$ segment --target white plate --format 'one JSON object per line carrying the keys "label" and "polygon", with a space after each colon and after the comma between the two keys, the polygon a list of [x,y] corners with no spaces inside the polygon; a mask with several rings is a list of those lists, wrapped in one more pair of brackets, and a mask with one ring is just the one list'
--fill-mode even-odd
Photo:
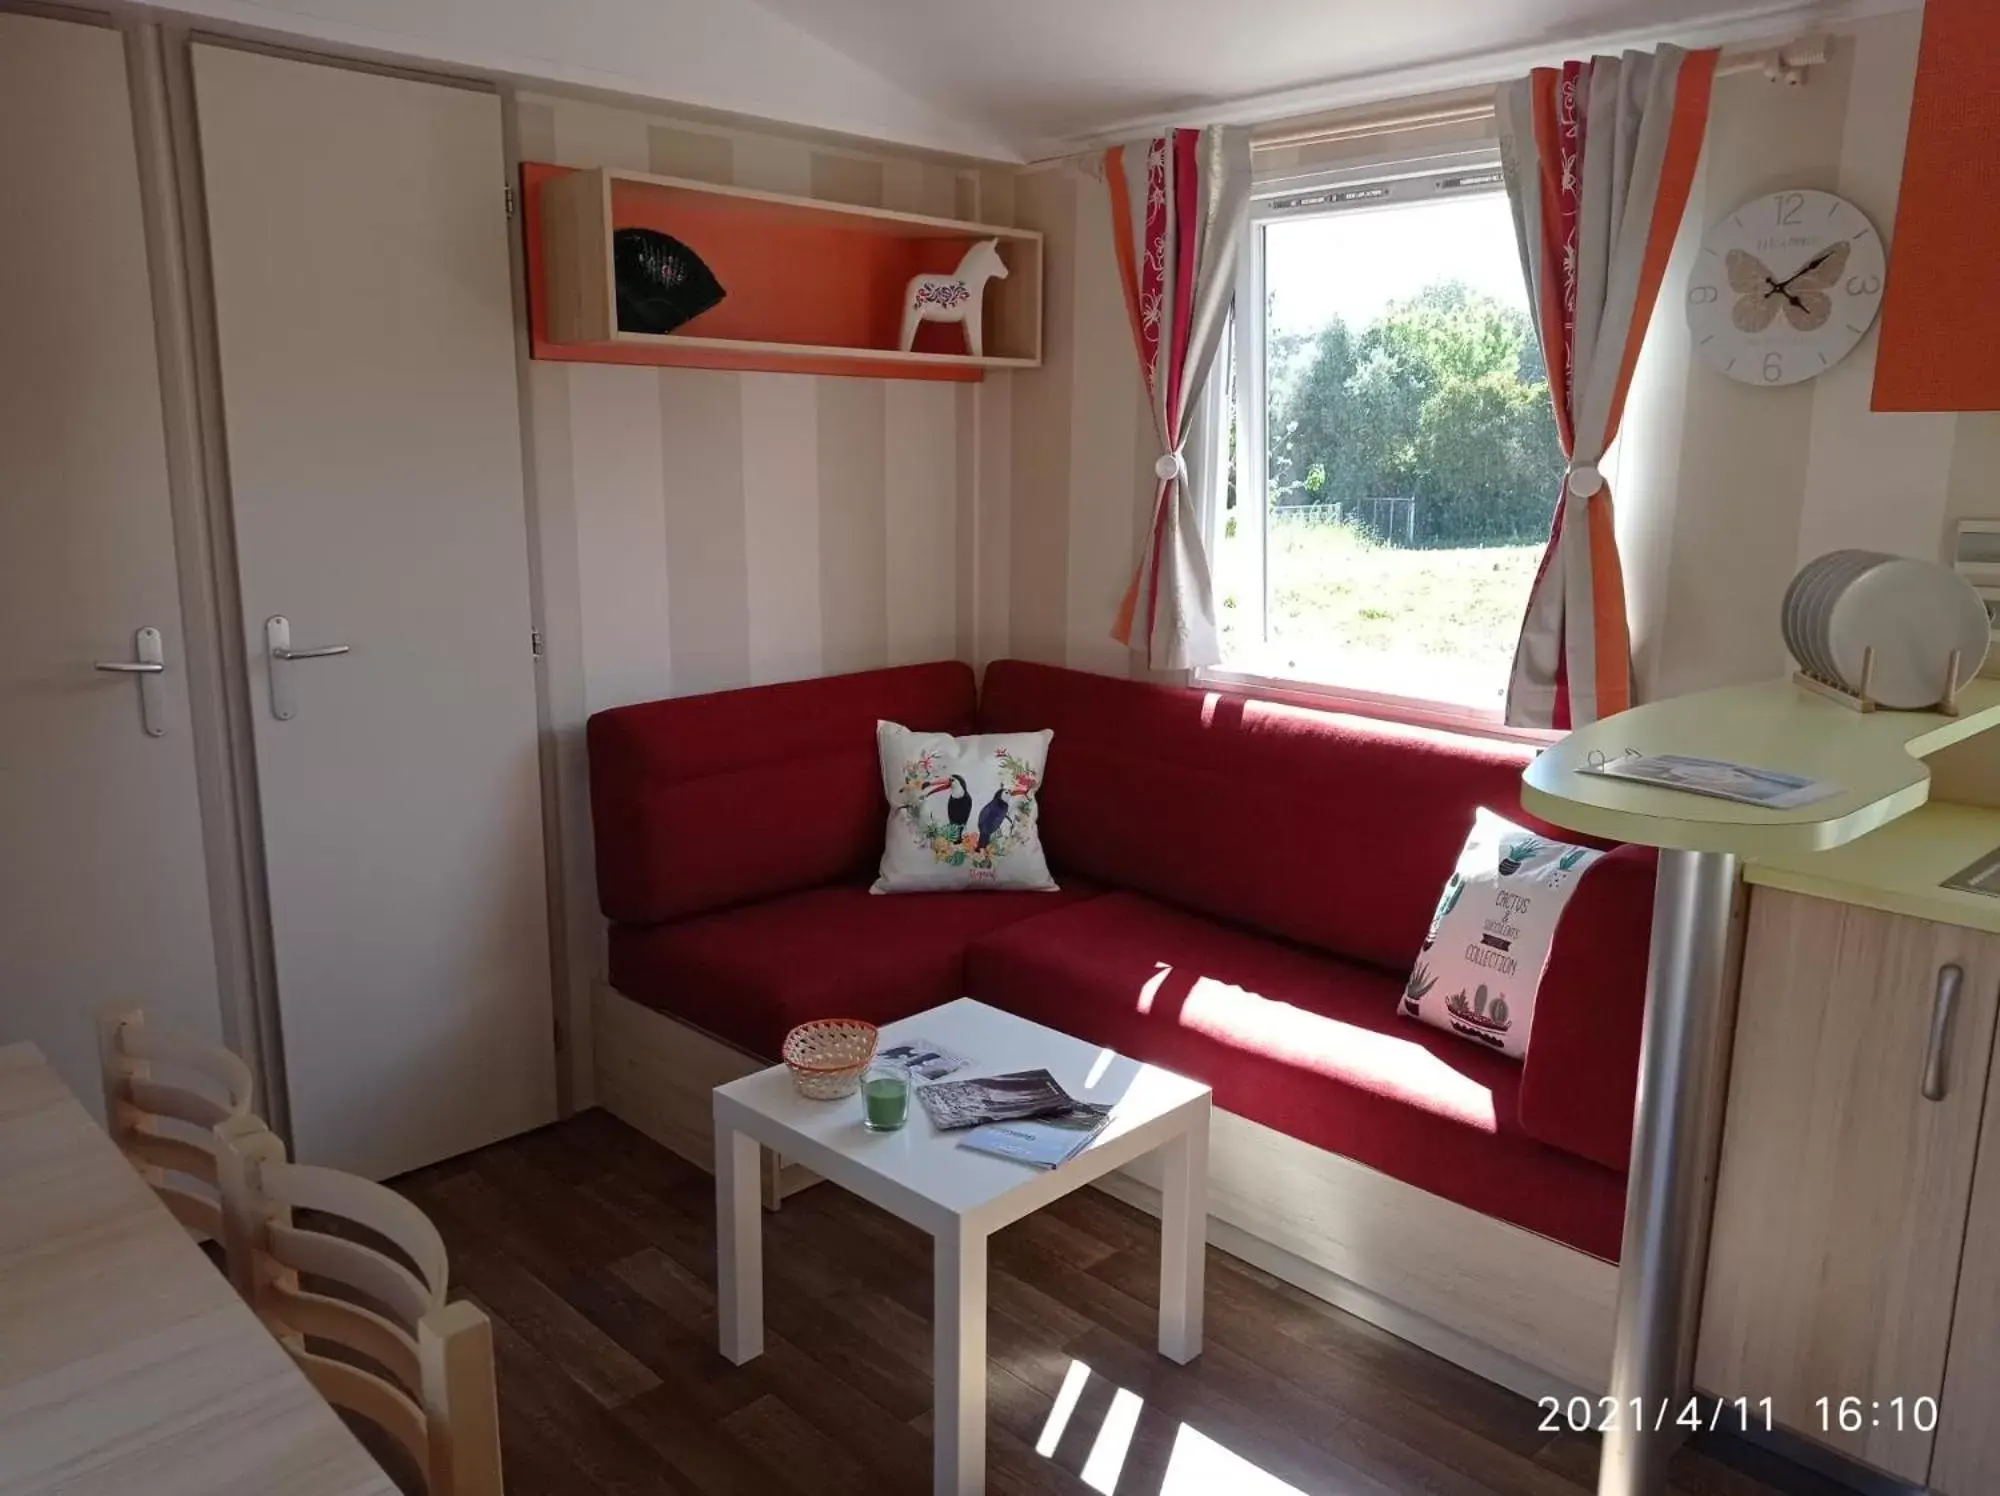
{"label": "white plate", "polygon": [[1954,649],[1960,652],[1959,683],[1972,679],[1983,664],[1990,641],[1990,625],[1984,604],[1971,584],[1948,569],[1928,562],[1897,557],[1868,570],[1843,590],[1830,609],[1825,640],[1839,677],[1858,689],[1865,649],[1872,647],[1876,656],[1869,695],[1884,707],[1918,710],[1935,704],[1946,694],[1948,658]]}
{"label": "white plate", "polygon": [[1855,583],[1878,567],[1896,558],[1888,553],[1860,550],[1838,552],[1839,560],[1829,566],[1825,583],[1813,598],[1813,615],[1807,624],[1823,677],[1843,685],[1851,691],[1858,687],[1858,679],[1844,676],[1832,649],[1830,635],[1832,614],[1839,601]]}
{"label": "white plate", "polygon": [[1821,556],[1807,563],[1798,570],[1786,591],[1781,614],[1781,628],[1787,647],[1800,667],[1811,670],[1814,666],[1805,627],[1805,605],[1807,597],[1833,556]]}
{"label": "white plate", "polygon": [[1805,585],[1811,575],[1812,562],[1797,571],[1789,583],[1781,601],[1780,614],[1781,635],[1795,660],[1802,664],[1801,645],[1796,611]]}
{"label": "white plate", "polygon": [[1869,569],[1891,558],[1884,553],[1859,550],[1840,550],[1821,557],[1812,564],[1812,575],[1802,590],[1799,605],[1799,641],[1803,649],[1802,663],[1814,674],[1839,683],[1840,678],[1827,641],[1827,626],[1833,605],[1844,590]]}

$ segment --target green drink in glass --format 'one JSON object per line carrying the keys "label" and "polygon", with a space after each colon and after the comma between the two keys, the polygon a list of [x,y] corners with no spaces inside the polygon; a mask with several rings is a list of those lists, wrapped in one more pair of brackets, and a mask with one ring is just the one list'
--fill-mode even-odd
{"label": "green drink in glass", "polygon": [[912,1080],[907,1067],[893,1061],[876,1059],[865,1071],[860,1090],[865,1128],[875,1132],[892,1132],[906,1125],[910,1109]]}

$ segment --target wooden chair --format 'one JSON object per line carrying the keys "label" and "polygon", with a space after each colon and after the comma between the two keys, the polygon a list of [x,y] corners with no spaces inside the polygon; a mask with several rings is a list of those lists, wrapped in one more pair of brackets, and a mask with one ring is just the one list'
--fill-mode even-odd
{"label": "wooden chair", "polygon": [[219,1193],[217,1128],[264,1128],[250,1111],[255,1083],[248,1065],[230,1050],[187,1034],[149,1026],[139,1009],[117,1009],[98,1015],[99,1045],[107,1132],[194,1237],[223,1241],[224,1226]]}
{"label": "wooden chair", "polygon": [[[433,1223],[415,1206],[388,1188],[337,1170],[285,1162],[283,1142],[268,1132],[224,1130],[219,1142],[226,1251],[239,1288],[327,1401],[372,1423],[404,1450],[423,1479],[427,1496],[502,1496],[491,1324],[477,1305],[446,1302],[448,1258]],[[400,1252],[406,1262],[361,1241],[294,1223],[293,1210],[311,1211],[361,1228]]]}

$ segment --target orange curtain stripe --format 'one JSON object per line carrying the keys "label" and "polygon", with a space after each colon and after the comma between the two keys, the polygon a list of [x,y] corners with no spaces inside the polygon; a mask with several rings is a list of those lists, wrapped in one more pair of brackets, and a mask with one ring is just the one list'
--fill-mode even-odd
{"label": "orange curtain stripe", "polygon": [[1532,71],[1532,118],[1539,178],[1540,289],[1535,299],[1544,359],[1552,392],[1565,392],[1552,402],[1560,446],[1567,457],[1575,446],[1567,396],[1570,358],[1564,319],[1561,155],[1558,139],[1558,94],[1561,76],[1559,70],[1543,68]]}
{"label": "orange curtain stripe", "polygon": [[[1136,348],[1145,347],[1140,309],[1138,272],[1123,146],[1113,146],[1106,151],[1104,159],[1104,176],[1109,197],[1115,254],[1122,288]],[[1146,371],[1148,388],[1151,389],[1151,371]]]}
{"label": "orange curtain stripe", "polygon": [[1592,603],[1595,684],[1598,718],[1607,717],[1630,707],[1630,643],[1621,560],[1615,536],[1615,512],[1608,484],[1586,502],[1593,586]]}

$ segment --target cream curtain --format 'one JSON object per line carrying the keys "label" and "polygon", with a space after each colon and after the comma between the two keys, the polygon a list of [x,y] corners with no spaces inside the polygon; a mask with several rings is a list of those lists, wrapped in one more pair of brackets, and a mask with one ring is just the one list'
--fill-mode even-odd
{"label": "cream curtain", "polygon": [[1632,373],[1686,206],[1705,131],[1717,53],[1666,47],[1537,70],[1497,94],[1499,132],[1525,276],[1548,373],[1558,432],[1568,464],[1549,543],[1532,590],[1510,679],[1506,719],[1513,725],[1568,729],[1612,715],[1632,705],[1629,629],[1611,493],[1597,466],[1617,432]]}

